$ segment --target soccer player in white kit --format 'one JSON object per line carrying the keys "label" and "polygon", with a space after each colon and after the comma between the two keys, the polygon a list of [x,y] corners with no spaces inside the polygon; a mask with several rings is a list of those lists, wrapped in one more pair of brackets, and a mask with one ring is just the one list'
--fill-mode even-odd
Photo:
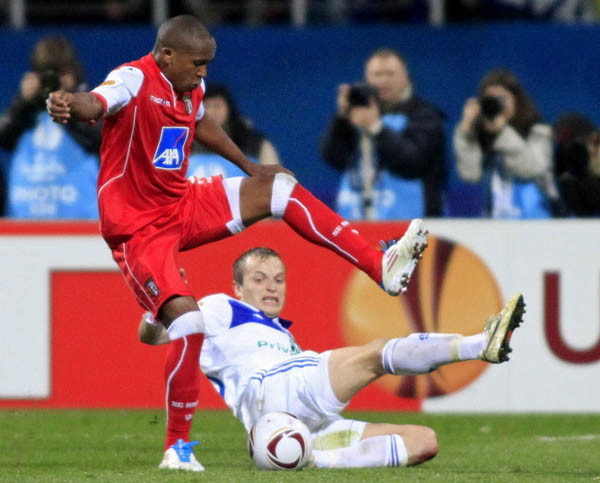
{"label": "soccer player in white kit", "polygon": [[[279,317],[284,305],[286,292],[286,270],[280,257],[273,249],[258,247],[245,252],[235,262],[233,287],[236,299],[224,294],[211,295],[199,300],[198,305],[203,314],[206,326],[204,346],[200,358],[200,367],[248,432],[261,415],[273,411],[285,411],[302,420],[308,427],[313,437],[313,451],[308,466],[334,468],[400,466],[419,464],[434,457],[438,450],[436,435],[431,428],[415,425],[375,424],[342,418],[340,414],[355,393],[384,374],[404,375],[429,373],[439,366],[453,362],[476,359],[497,363],[508,360],[509,341],[513,331],[521,323],[524,306],[522,294],[513,296],[498,315],[490,318],[481,333],[470,336],[455,334],[412,334],[406,338],[378,339],[359,347],[348,347],[320,353],[300,350],[289,330],[291,323]],[[190,444],[181,441],[165,451],[160,468],[196,470],[203,469],[194,456]],[[139,335],[142,342],[152,344],[169,343],[169,338],[165,329],[147,313],[139,325]]]}

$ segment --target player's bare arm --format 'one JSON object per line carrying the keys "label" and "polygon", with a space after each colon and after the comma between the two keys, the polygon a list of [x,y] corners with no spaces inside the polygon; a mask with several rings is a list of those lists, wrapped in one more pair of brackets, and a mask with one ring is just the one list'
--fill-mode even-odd
{"label": "player's bare arm", "polygon": [[98,119],[104,111],[104,107],[101,101],[94,95],[88,92],[84,92],[72,93],[61,90],[50,93],[46,101],[47,111],[54,122],[65,124],[70,120],[86,121],[90,121]]}
{"label": "player's bare arm", "polygon": [[284,172],[293,175],[290,171],[284,168],[280,165],[261,165],[254,163],[248,159],[226,133],[220,125],[205,115],[196,123],[195,136],[196,140],[237,166],[250,176],[265,175],[274,174],[280,172]]}

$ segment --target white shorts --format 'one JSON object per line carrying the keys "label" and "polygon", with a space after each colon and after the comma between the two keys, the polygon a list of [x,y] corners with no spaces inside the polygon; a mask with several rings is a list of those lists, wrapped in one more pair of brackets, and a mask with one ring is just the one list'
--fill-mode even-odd
{"label": "white shorts", "polygon": [[[341,402],[335,397],[329,380],[328,365],[330,350],[321,354],[311,351],[305,351],[269,369],[259,371],[252,377],[241,398],[237,416],[241,419],[248,431],[263,414],[274,411],[282,411],[287,412],[301,419],[308,427],[315,440],[330,440],[322,444],[329,446],[334,441],[343,443],[333,447],[347,446],[360,439],[367,423],[343,419],[339,414],[347,404]],[[335,437],[330,436],[335,433]]]}

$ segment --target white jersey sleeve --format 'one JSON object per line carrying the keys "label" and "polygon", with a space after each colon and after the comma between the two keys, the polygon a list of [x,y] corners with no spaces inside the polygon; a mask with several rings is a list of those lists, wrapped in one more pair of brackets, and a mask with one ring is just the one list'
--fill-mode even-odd
{"label": "white jersey sleeve", "polygon": [[232,319],[232,308],[229,302],[230,298],[224,294],[215,294],[203,298],[198,301],[198,306],[204,317],[205,329],[205,335],[207,338],[216,336],[226,331],[230,326]]}
{"label": "white jersey sleeve", "polygon": [[106,103],[106,109],[105,116],[114,114],[129,104],[129,103],[138,93],[144,80],[144,73],[138,68],[131,66],[123,66],[110,72],[104,82],[91,91],[104,99]]}
{"label": "white jersey sleeve", "polygon": [[[196,116],[196,122],[200,121],[204,116],[205,112],[205,107],[203,102],[201,102],[198,110]],[[204,94],[206,92],[206,88],[205,86],[204,79],[202,79],[201,82],[200,86]]]}

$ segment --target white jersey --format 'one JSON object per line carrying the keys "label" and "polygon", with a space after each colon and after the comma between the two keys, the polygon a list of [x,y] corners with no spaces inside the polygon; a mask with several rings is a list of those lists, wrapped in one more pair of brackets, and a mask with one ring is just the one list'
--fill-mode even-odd
{"label": "white jersey", "polygon": [[252,376],[262,369],[267,369],[300,353],[300,349],[287,329],[292,323],[279,318],[269,318],[260,310],[250,305],[223,294],[216,294],[205,297],[197,303],[204,317],[205,329],[205,338],[200,358],[201,369],[235,414],[239,412],[240,398]]}

